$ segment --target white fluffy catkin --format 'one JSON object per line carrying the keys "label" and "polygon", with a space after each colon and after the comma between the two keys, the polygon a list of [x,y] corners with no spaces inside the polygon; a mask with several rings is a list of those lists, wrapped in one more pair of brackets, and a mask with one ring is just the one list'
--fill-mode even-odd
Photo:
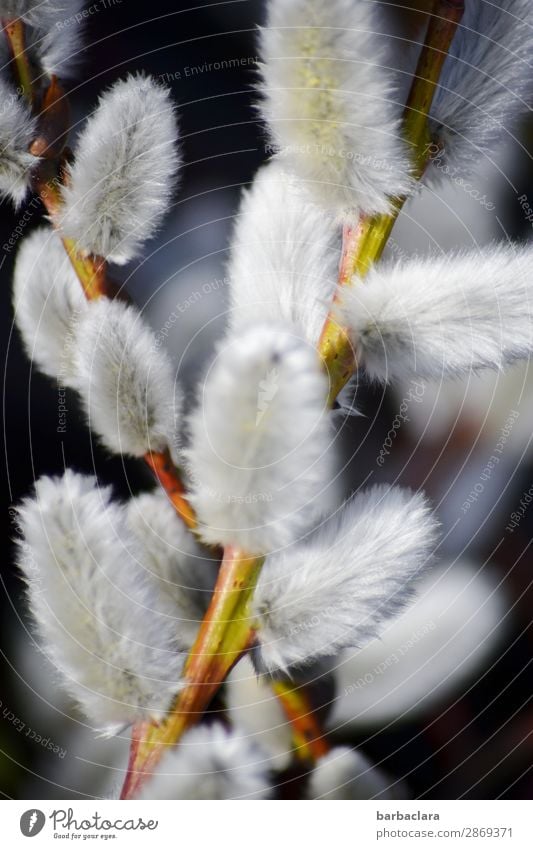
{"label": "white fluffy catkin", "polygon": [[435,143],[441,147],[433,155],[433,165],[426,170],[425,182],[471,173],[485,157],[493,155],[498,143],[514,132],[518,121],[530,108],[533,89],[533,73],[531,62],[533,47],[533,6],[529,0],[508,0],[504,5],[486,0],[469,0],[465,5],[465,12],[447,58],[431,110],[430,130]]}
{"label": "white fluffy catkin", "polygon": [[36,230],[24,239],[18,251],[14,272],[13,304],[15,312],[15,320],[29,358],[42,372],[65,386],[71,386],[75,384],[74,351],[76,344],[76,326],[88,306],[81,287],[70,261],[58,236],[53,230],[44,227]]}
{"label": "white fluffy catkin", "polygon": [[261,107],[274,144],[286,165],[303,180],[319,204],[345,217],[357,209],[369,214],[385,212],[390,208],[390,197],[407,195],[411,189],[409,154],[400,132],[401,104],[397,103],[385,66],[383,45],[376,34],[375,5],[362,0],[270,0],[266,27],[262,28],[260,50],[262,60]]}
{"label": "white fluffy catkin", "polygon": [[24,22],[25,49],[38,69],[39,65],[47,74],[62,77],[70,75],[77,63],[78,54],[81,50],[84,18],[81,14],[83,7],[82,0],[0,0],[0,18],[5,20],[10,19],[21,18]]}
{"label": "white fluffy catkin", "polygon": [[176,624],[172,605],[163,606],[157,586],[136,556],[134,543],[126,528],[124,509],[110,502],[109,488],[99,489],[95,479],[67,471],[62,479],[42,478],[36,484],[36,497],[27,499],[19,509],[19,565],[26,581],[29,605],[37,626],[37,642],[58,670],[63,685],[98,729],[110,732],[126,723],[163,715],[177,689],[184,657],[179,654],[175,636]]}
{"label": "white fluffy catkin", "polygon": [[340,252],[340,232],[330,216],[315,204],[310,203],[300,184],[278,161],[274,160],[260,170],[251,187],[244,192],[234,231],[228,270],[231,302],[230,325],[234,333],[259,320],[287,321],[301,329],[310,343],[316,346],[335,290]]}
{"label": "white fluffy catkin", "polygon": [[137,255],[145,241],[155,233],[169,205],[180,160],[177,147],[177,127],[175,111],[169,91],[149,77],[130,76],[125,80],[117,83],[101,97],[98,107],[90,117],[77,142],[75,161],[69,168],[68,184],[63,190],[64,204],[61,221],[64,233],[73,238],[82,249],[118,263],[125,263]]}
{"label": "white fluffy catkin", "polygon": [[360,752],[346,747],[335,747],[323,757],[319,759],[310,777],[308,794],[310,799],[365,800],[378,798],[383,799],[395,798],[391,786],[391,781]]}
{"label": "white fluffy catkin", "polygon": [[147,452],[159,452],[168,447],[172,450],[176,448],[174,434],[182,403],[181,389],[175,384],[171,362],[165,351],[157,347],[155,336],[136,308],[121,302],[102,298],[89,303],[77,329],[77,347],[76,352],[77,386],[87,413],[90,426],[110,451],[141,457]]}
{"label": "white fluffy catkin", "polygon": [[0,77],[0,195],[10,198],[16,207],[20,205],[26,196],[29,186],[32,168],[40,161],[28,151],[37,131],[36,119],[32,115],[26,103],[5,80]]}
{"label": "white fluffy catkin", "polygon": [[197,634],[200,623],[209,603],[216,579],[218,560],[197,542],[193,534],[188,530],[163,491],[157,490],[132,498],[128,504],[127,522],[143,551],[142,560],[159,587],[161,594],[172,601],[177,621],[178,640],[183,647],[189,649]]}
{"label": "white fluffy catkin", "polygon": [[192,488],[191,500],[197,510],[203,538],[208,542],[239,546],[251,554],[262,554],[291,542],[306,530],[316,511],[321,489],[329,482],[330,463],[329,454],[330,430],[326,406],[327,382],[315,350],[288,329],[278,325],[258,324],[235,337],[223,341],[205,381],[198,406],[191,419],[192,442],[188,455]]}
{"label": "white fluffy catkin", "polygon": [[259,667],[267,671],[286,670],[295,665],[307,664],[320,658],[337,654],[341,649],[357,647],[378,636],[381,624],[398,613],[411,600],[415,580],[427,568],[436,538],[436,525],[425,497],[406,490],[377,486],[359,494],[313,533],[307,541],[268,557],[261,572],[253,602],[253,612],[258,624],[258,646],[256,660]]}
{"label": "white fluffy catkin", "polygon": [[529,357],[533,350],[533,289],[531,283],[532,248],[506,245],[493,245],[482,250],[441,257],[415,258],[403,264],[378,264],[370,270],[364,281],[354,280],[354,285],[342,291],[339,308],[340,318],[349,328],[359,364],[363,366],[371,378],[383,382],[414,377],[438,380],[444,377],[463,376],[482,368],[500,369],[516,360]]}
{"label": "white fluffy catkin", "polygon": [[143,786],[138,798],[147,800],[162,799],[202,799],[206,800],[261,799],[267,798],[270,794],[267,757],[249,738],[235,729],[227,730],[220,724],[195,728],[186,734],[177,748],[168,752],[161,761],[156,772]]}
{"label": "white fluffy catkin", "polygon": [[72,76],[78,67],[82,53],[85,18],[82,13],[86,7],[83,0],[50,0],[50,2],[35,3],[34,25],[27,34],[27,43],[45,72],[63,78]]}

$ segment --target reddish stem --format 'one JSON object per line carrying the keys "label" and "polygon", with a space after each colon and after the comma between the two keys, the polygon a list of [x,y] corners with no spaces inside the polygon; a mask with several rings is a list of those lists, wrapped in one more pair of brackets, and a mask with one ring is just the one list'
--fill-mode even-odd
{"label": "reddish stem", "polygon": [[151,469],[181,518],[188,527],[192,529],[196,528],[197,524],[195,513],[187,499],[185,489],[178,472],[170,456],[168,449],[163,452],[147,452],[144,457],[146,463]]}
{"label": "reddish stem", "polygon": [[273,683],[273,689],[292,727],[294,745],[296,754],[299,759],[307,762],[314,763],[330,751],[330,745],[318,719],[305,688],[291,685],[287,680],[278,680]]}

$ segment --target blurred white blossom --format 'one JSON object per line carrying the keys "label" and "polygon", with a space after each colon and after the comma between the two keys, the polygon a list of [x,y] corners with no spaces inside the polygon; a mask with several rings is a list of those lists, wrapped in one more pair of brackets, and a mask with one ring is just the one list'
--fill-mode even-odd
{"label": "blurred white blossom", "polygon": [[187,732],[176,751],[169,751],[161,761],[155,774],[144,784],[139,799],[205,799],[216,800],[239,799],[261,799],[270,796],[269,777],[264,755],[259,747],[236,729],[228,730],[218,723],[208,727],[201,727]]}

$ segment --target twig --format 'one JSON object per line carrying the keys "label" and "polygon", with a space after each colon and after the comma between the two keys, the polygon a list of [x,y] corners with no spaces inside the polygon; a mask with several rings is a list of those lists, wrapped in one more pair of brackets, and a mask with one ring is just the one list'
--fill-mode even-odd
{"label": "twig", "polygon": [[34,91],[31,68],[28,56],[25,47],[25,30],[23,21],[20,19],[14,19],[10,20],[3,20],[4,27],[13,55],[16,67],[16,73],[18,77],[20,89],[23,95],[31,105],[34,100]]}
{"label": "twig", "polygon": [[298,759],[312,764],[329,752],[330,746],[309,698],[305,687],[299,686],[295,687],[288,680],[280,679],[272,683],[273,689],[292,727],[294,750]]}
{"label": "twig", "polygon": [[210,605],[202,623],[195,643],[188,656],[184,671],[184,684],[168,717],[160,725],[140,726],[135,727],[132,736],[132,751],[121,798],[125,799],[134,797],[142,783],[152,772],[167,747],[177,743],[185,731],[199,720],[230,671],[237,662],[253,645],[255,638],[255,629],[250,614],[250,604],[263,562],[263,558],[250,558],[238,550],[227,548],[225,552]]}
{"label": "twig", "polygon": [[[430,157],[430,139],[428,117],[444,62],[453,38],[464,12],[464,0],[436,0],[405,111],[403,128],[405,137],[411,147],[413,155],[413,177],[420,181]],[[407,198],[392,199],[392,212],[362,219],[358,228],[345,232],[339,286],[353,285],[354,278],[363,278],[371,267],[381,256],[400,212]],[[345,330],[338,322],[332,311],[324,325],[319,344],[319,350],[330,377],[330,388],[329,401],[331,405],[357,368],[356,354]]]}

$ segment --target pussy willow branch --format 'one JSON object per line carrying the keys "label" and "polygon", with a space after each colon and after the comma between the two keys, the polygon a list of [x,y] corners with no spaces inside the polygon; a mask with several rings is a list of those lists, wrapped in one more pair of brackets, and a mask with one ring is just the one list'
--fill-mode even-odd
{"label": "pussy willow branch", "polygon": [[250,614],[250,606],[263,558],[251,558],[236,549],[226,548],[215,589],[207,612],[202,623],[195,643],[188,656],[184,671],[184,684],[169,715],[159,726],[143,724],[134,729],[128,770],[121,795],[122,799],[133,798],[143,782],[150,774],[162,755],[166,746],[174,745],[188,728],[200,720],[208,705],[235,664],[252,647],[256,632]]}
{"label": "pussy willow branch", "polygon": [[[231,658],[232,666],[246,650],[254,634],[243,615],[255,583],[250,577],[257,575],[262,561],[235,556],[234,552],[227,549],[211,603],[188,661],[185,672],[187,686],[164,727],[159,731],[150,723],[140,723],[134,727],[128,780],[133,780],[135,759],[148,750],[152,738],[157,737],[157,748],[163,745],[166,738],[177,739],[186,727],[200,717],[211,697],[207,683],[212,680],[215,691],[227,675],[226,661]],[[60,186],[64,184],[64,148],[70,124],[70,111],[67,98],[56,77],[52,77],[50,84],[44,95],[40,109],[39,135],[32,144],[30,152],[41,160],[33,179],[33,187],[43,203],[56,230],[61,206]],[[105,297],[127,299],[123,291],[109,275],[105,259],[79,252],[74,241],[62,236],[62,242],[88,300]],[[192,530],[198,528],[195,513],[187,498],[184,485],[167,449],[161,452],[150,452],[145,455],[145,461],[164,490],[182,521]],[[307,698],[301,689],[290,698],[286,695],[288,686],[274,689],[294,731],[295,750],[301,755],[305,744],[308,757],[319,750],[314,742],[322,735],[316,718],[312,718]],[[32,86],[30,65],[24,49],[24,24],[16,20],[10,28],[10,38],[17,61],[17,70],[24,95],[31,104],[36,101]],[[308,744],[305,739],[303,727],[312,729],[313,740]],[[229,646],[224,659],[220,659],[221,639]],[[324,742],[319,751],[328,750]]]}
{"label": "pussy willow branch", "polygon": [[[30,148],[30,152],[41,160],[33,175],[33,187],[47,211],[54,227],[59,231],[58,218],[61,206],[60,188],[65,179],[64,166],[64,147],[69,127],[69,107],[68,100],[56,77],[53,77],[44,95],[39,114],[39,135]],[[80,252],[72,239],[66,238],[60,233],[64,247],[88,300],[92,300],[102,296],[127,298],[124,292],[108,274],[106,262],[103,258]],[[169,499],[184,522],[191,529],[196,527],[195,515],[184,494],[185,490],[178,471],[173,464],[168,452],[150,452],[145,455],[145,461],[167,493]],[[16,60],[16,70],[23,93],[30,103],[35,103],[36,95],[32,82],[30,64],[25,50],[24,25],[21,20],[7,23],[6,29]]]}
{"label": "pussy willow branch", "polygon": [[[191,715],[190,706],[201,696],[207,698],[204,709],[212,698],[205,687],[198,687],[205,672],[206,680],[213,676],[218,682],[213,695],[230,671],[218,662],[218,626],[227,626],[226,620],[218,621],[217,616],[230,614],[223,601],[231,605],[235,596],[232,579],[245,597],[248,586],[250,598],[263,561],[254,561],[258,567],[249,572],[230,550],[225,550],[223,562],[226,566],[220,571],[212,601],[190,655],[203,658],[202,664],[190,664],[194,676],[167,721],[165,732],[176,740],[193,721],[182,722],[181,712]],[[103,296],[124,298],[117,285],[108,275],[105,261],[101,258],[80,254],[72,240],[63,238],[63,243],[88,300]],[[185,487],[167,449],[162,452],[148,452],[144,458],[185,524],[192,530],[197,529],[197,517],[187,498]],[[294,693],[292,699],[287,697],[288,686],[282,690],[273,688],[294,731],[295,751],[300,751],[303,744],[302,727],[312,727],[314,741],[323,736],[317,719],[310,716],[308,701],[303,690]],[[57,181],[51,178],[51,163],[41,169],[35,182],[37,190],[50,215],[52,222],[57,221],[60,205],[60,194]],[[133,741],[139,757],[143,756],[153,735],[149,723],[141,723],[135,730]],[[240,626],[229,629],[229,640],[236,636],[235,649],[240,647],[238,656],[232,661],[232,665],[245,653],[253,636],[249,628],[242,639]],[[315,752],[329,750],[324,741],[321,747],[311,744],[308,747],[308,758]],[[200,718],[201,712],[198,706],[195,719]],[[131,775],[135,762],[134,758],[129,771]],[[140,745],[146,736],[146,746]],[[157,737],[158,746],[162,745],[161,740]],[[44,179],[48,169],[48,180]],[[241,560],[248,560],[243,554]]]}
{"label": "pussy willow branch", "polygon": [[[241,551],[227,547],[224,556],[213,595],[196,640],[188,656],[184,671],[184,683],[167,718],[158,726],[152,723],[138,723],[133,730],[129,764],[121,796],[124,800],[134,797],[144,780],[148,779],[167,746],[175,745],[186,730],[198,722],[234,666],[254,646],[256,629],[250,613],[251,603],[264,558],[251,558]],[[289,681],[279,680],[272,683],[272,687],[292,728],[294,752],[299,759],[312,764],[331,749],[304,687],[294,687]]]}
{"label": "pussy willow branch", "polygon": [[[108,274],[106,261],[102,258],[80,253],[73,240],[62,237],[63,244],[88,300],[93,300],[103,296],[127,299],[123,291]],[[179,516],[189,528],[194,529],[197,523],[194,513],[185,495],[185,489],[178,471],[174,465],[168,450],[161,452],[147,452],[144,459],[165,491]],[[55,160],[43,160],[39,166],[33,181],[34,188],[48,212],[52,223],[59,230],[57,223],[61,204],[60,186],[62,182],[61,170]]]}
{"label": "pussy willow branch", "polygon": [[307,763],[314,764],[331,749],[308,695],[307,687],[297,686],[285,679],[280,679],[273,682],[273,690],[291,723],[293,730],[293,742],[295,754],[298,759]]}
{"label": "pussy willow branch", "polygon": [[[426,38],[418,63],[404,115],[403,133],[412,150],[414,179],[421,180],[430,157],[430,138],[428,117],[444,62],[453,38],[464,12],[464,0],[435,0]],[[354,277],[363,278],[373,264],[381,257],[394,225],[407,199],[399,198],[392,200],[392,211],[388,214],[367,217],[363,216],[357,226],[345,226],[344,231],[343,251],[339,277],[339,286],[353,285]],[[330,389],[329,401],[332,405],[338,395],[357,369],[357,362],[353,347],[344,328],[340,325],[331,312],[322,331],[318,348],[330,377]]]}
{"label": "pussy willow branch", "polygon": [[[232,549],[226,549],[219,576],[211,602],[185,666],[183,687],[170,714],[160,726],[135,727],[129,768],[122,796],[127,799],[136,793],[145,776],[158,761],[164,748],[177,742],[185,730],[198,720],[236,662],[254,643],[255,629],[250,617],[250,605],[263,561]],[[406,111],[404,131],[414,150],[415,175],[421,177],[425,164],[423,151],[428,145],[427,117],[444,59],[460,16],[459,4],[437,0]],[[398,199],[392,214],[364,220],[353,230],[345,231],[341,284],[349,285],[354,272],[361,274],[379,257],[405,199]],[[332,400],[356,367],[346,333],[329,320],[322,335],[320,351],[332,376]],[[81,254],[70,240],[64,240],[65,247],[88,298],[112,295],[105,262],[100,258]],[[313,759],[321,755],[325,746],[311,719],[311,727],[306,726],[305,719],[313,714],[301,710],[302,702],[290,686],[284,684],[277,686],[281,700],[289,714],[297,706],[293,719],[301,723],[301,746]],[[169,454],[151,455],[147,462],[171,497],[181,516],[190,526],[195,520],[184,495],[181,483],[174,474]],[[56,228],[60,201],[61,174],[57,156],[49,160],[43,159],[35,184]],[[57,116],[61,114],[61,97],[50,97],[47,108]]]}
{"label": "pussy willow branch", "polygon": [[[214,625],[221,601],[214,596],[198,637],[189,657],[187,667],[190,677],[187,685],[178,697],[172,713],[162,728],[136,746],[136,751],[132,756],[122,798],[131,798],[162,754],[161,746],[175,744],[194,721],[194,714],[204,710],[234,664],[251,647],[254,637],[253,622],[242,628],[242,622],[221,622],[228,658],[220,658],[220,633]],[[464,10],[463,0],[436,0],[405,112],[403,131],[413,150],[413,169],[415,178],[420,179],[426,166],[429,141],[428,115],[445,59]],[[391,214],[362,218],[357,227],[345,229],[340,274],[340,285],[351,285],[353,274],[364,275],[372,263],[379,259],[406,198],[395,199]],[[330,375],[330,403],[332,404],[357,367],[352,346],[345,331],[330,314],[325,324],[319,344],[319,352]],[[253,561],[241,553],[241,561],[225,552],[226,580],[231,584],[232,590],[242,597],[242,610],[246,612],[260,573],[262,561]],[[282,703],[290,716],[291,694],[295,705],[297,700],[295,689],[284,685]],[[242,577],[244,581],[239,591],[240,563],[255,563]],[[306,712],[301,702],[298,709],[298,722],[305,722]],[[312,759],[317,755],[309,746],[307,750]],[[201,660],[191,661],[199,656]]]}

